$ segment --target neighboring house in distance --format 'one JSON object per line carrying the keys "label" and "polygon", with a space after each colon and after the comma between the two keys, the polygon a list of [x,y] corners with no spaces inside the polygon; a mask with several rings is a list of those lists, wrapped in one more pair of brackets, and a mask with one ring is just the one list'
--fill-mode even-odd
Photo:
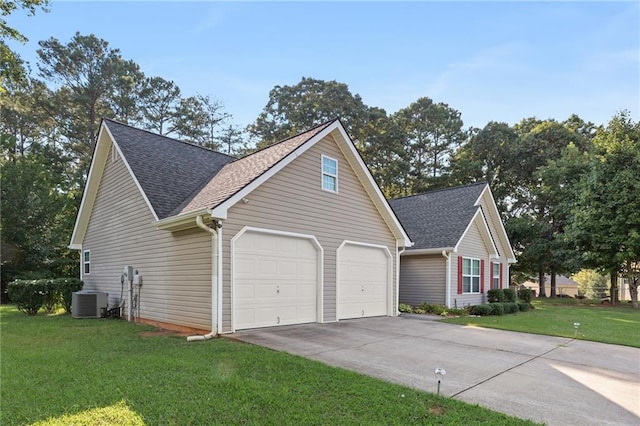
{"label": "neighboring house in distance", "polygon": [[422,194],[391,200],[390,204],[415,245],[402,253],[400,273],[400,302],[415,305],[425,302],[445,305],[449,307],[479,304],[486,302],[486,293],[490,288],[508,288],[509,265],[516,262],[515,257],[488,184],[480,183],[433,191]]}
{"label": "neighboring house in distance", "polygon": [[[577,296],[579,292],[578,283],[566,276],[562,275],[556,275],[556,295],[565,295],[573,297]],[[536,298],[540,289],[538,281],[526,281],[521,285],[532,290]],[[545,275],[545,293],[548,298],[551,294],[550,275]]]}
{"label": "neighboring house in distance", "polygon": [[412,244],[338,119],[334,120],[240,159],[105,119],[101,126],[70,247],[81,252],[81,276],[86,288],[108,292],[111,307],[130,302],[119,278],[125,264],[133,266],[142,278],[142,285],[137,288],[137,319],[167,328],[183,328],[225,333],[248,328],[315,322],[330,322],[348,318],[397,314],[399,250]]}

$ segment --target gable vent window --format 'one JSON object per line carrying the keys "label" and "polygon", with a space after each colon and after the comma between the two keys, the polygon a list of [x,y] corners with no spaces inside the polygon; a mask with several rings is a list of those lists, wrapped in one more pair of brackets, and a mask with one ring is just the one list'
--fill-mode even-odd
{"label": "gable vent window", "polygon": [[116,146],[112,144],[111,149],[111,160],[112,162],[116,162],[118,159],[118,155],[117,151],[115,147]]}
{"label": "gable vent window", "polygon": [[90,274],[90,252],[91,251],[87,250],[83,252],[83,270],[84,274]]}
{"label": "gable vent window", "polygon": [[323,155],[322,158],[322,189],[328,191],[337,193],[338,185],[338,165],[337,160]]}

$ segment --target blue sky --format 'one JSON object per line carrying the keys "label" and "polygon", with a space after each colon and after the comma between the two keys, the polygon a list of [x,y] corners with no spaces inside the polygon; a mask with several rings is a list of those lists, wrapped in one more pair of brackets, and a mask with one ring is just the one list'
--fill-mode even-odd
{"label": "blue sky", "polygon": [[145,74],[175,81],[185,95],[206,94],[221,100],[236,123],[243,126],[253,122],[268,100],[268,92],[276,85],[295,85],[303,76],[346,83],[353,94],[360,94],[366,104],[394,112],[425,96],[461,111],[465,126],[482,127],[491,120],[513,124],[526,117],[565,119],[573,112],[597,124],[604,124],[617,112],[626,108],[637,122],[640,112],[640,2],[278,2],[69,2],[52,0],[49,13],[39,13],[33,18],[17,12],[7,18],[8,24],[22,31],[30,40],[26,45],[10,44],[25,59],[35,65],[37,42],[52,37],[67,43],[76,31],[98,36],[121,50],[123,57],[137,62]]}

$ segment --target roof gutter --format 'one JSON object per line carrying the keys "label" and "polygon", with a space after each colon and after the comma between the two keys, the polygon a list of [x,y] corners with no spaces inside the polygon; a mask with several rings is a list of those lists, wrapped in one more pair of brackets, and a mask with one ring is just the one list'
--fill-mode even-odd
{"label": "roof gutter", "polygon": [[222,276],[221,269],[222,259],[220,255],[222,243],[222,226],[220,222],[214,220],[214,227],[212,228],[204,224],[202,215],[197,215],[195,221],[197,226],[212,235],[212,280],[211,291],[212,295],[211,306],[211,325],[212,331],[205,335],[196,335],[187,337],[187,342],[208,340],[220,333],[221,327],[221,298]]}
{"label": "roof gutter", "polygon": [[403,256],[418,255],[440,254],[445,251],[448,252],[456,252],[455,248],[453,247],[443,247],[441,248],[419,249],[412,249],[408,250],[403,253]]}

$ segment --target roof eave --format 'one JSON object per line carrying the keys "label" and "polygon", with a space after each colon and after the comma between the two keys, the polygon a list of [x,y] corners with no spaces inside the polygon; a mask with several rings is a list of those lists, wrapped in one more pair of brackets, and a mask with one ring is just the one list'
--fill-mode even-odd
{"label": "roof eave", "polygon": [[[184,214],[167,217],[156,222],[156,229],[174,232],[197,227],[196,221],[196,217],[201,216],[205,219],[213,217],[212,213],[210,209],[203,209],[199,210],[193,211]],[[224,219],[227,217],[216,217],[216,219]]]}
{"label": "roof eave", "polygon": [[442,247],[438,248],[418,249],[413,249],[407,250],[402,253],[402,256],[421,255],[442,254],[443,252],[450,253],[455,251],[455,247]]}

